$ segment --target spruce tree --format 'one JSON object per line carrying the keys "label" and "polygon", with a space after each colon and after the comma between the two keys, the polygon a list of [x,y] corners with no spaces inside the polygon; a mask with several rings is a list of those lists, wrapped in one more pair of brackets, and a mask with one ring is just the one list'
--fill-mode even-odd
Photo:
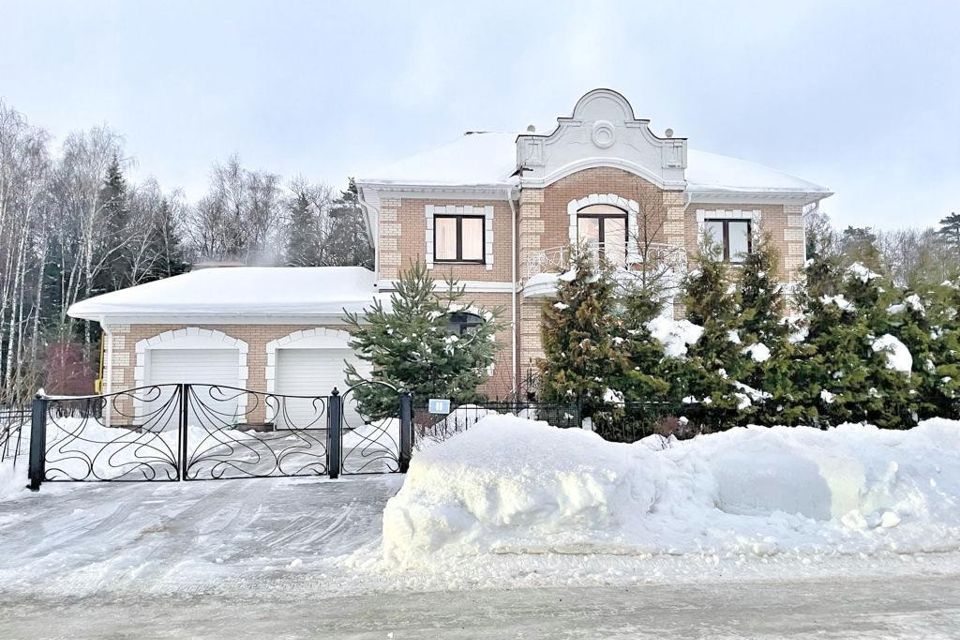
{"label": "spruce tree", "polygon": [[[365,315],[347,313],[345,319],[351,338],[351,346],[359,357],[370,365],[369,375],[362,375],[352,363],[346,366],[347,384],[358,385],[353,392],[364,414],[372,418],[394,415],[397,409],[396,390],[412,393],[416,402],[425,402],[431,398],[446,398],[457,404],[479,400],[479,387],[486,379],[499,347],[493,336],[502,327],[496,318],[499,312],[463,304],[464,288],[450,279],[444,288],[435,290],[434,282],[423,262],[416,262],[401,274],[387,308],[376,298]],[[483,318],[483,322],[461,336],[451,332],[449,315],[455,311],[468,312]],[[388,383],[389,387],[375,382]]]}
{"label": "spruce tree", "polygon": [[939,221],[940,228],[936,232],[941,241],[955,251],[960,252],[960,215],[955,211],[950,214]]}
{"label": "spruce tree", "polygon": [[332,266],[365,266],[372,269],[373,263],[373,251],[364,215],[359,203],[358,191],[354,179],[350,178],[348,187],[332,205],[330,213],[330,230],[325,242],[325,263]]}
{"label": "spruce tree", "polygon": [[609,265],[599,260],[585,247],[571,248],[570,269],[558,278],[556,298],[544,301],[541,333],[545,358],[539,362],[541,394],[543,401],[561,404],[579,404],[582,418],[591,418],[599,432],[609,424],[615,396],[628,368],[626,350],[621,348],[624,338],[623,323],[615,314],[615,285]]}
{"label": "spruce tree", "polygon": [[107,170],[107,174],[98,196],[100,213],[101,239],[99,250],[105,266],[95,285],[98,292],[114,291],[131,284],[131,263],[130,249],[127,245],[127,237],[129,233],[130,215],[130,207],[126,182],[118,158],[114,157]]}
{"label": "spruce tree", "polygon": [[321,266],[320,252],[320,234],[318,218],[307,195],[303,190],[296,197],[290,204],[290,230],[286,252],[286,266],[309,267]]}
{"label": "spruce tree", "polygon": [[148,239],[153,260],[147,277],[144,281],[156,280],[179,275],[186,272],[189,267],[182,244],[179,227],[169,200],[163,198],[160,203],[158,212],[153,220]]}

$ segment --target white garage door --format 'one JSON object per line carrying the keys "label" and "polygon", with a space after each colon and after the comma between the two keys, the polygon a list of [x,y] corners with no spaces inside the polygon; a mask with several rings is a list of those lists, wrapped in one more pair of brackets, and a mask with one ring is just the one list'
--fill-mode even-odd
{"label": "white garage door", "polygon": [[[237,406],[237,393],[231,391],[217,392],[206,385],[239,386],[239,351],[235,349],[154,349],[150,351],[147,378],[148,384],[158,385],[188,383],[198,385],[194,390],[196,402],[191,408],[191,425],[219,428],[235,421]],[[155,413],[158,406],[170,398],[167,396],[150,405],[146,411]],[[170,427],[171,419],[162,420],[166,427]],[[171,421],[176,424],[175,418]],[[172,390],[164,393],[170,394]]]}
{"label": "white garage door", "polygon": [[[351,349],[330,349],[326,348],[304,349],[289,348],[276,350],[276,393],[280,395],[307,396],[328,396],[335,386],[342,394],[346,389],[344,360],[356,363],[356,359]],[[278,426],[304,428],[323,428],[326,423],[326,414],[321,416],[311,400],[284,398],[284,407],[277,419]],[[353,420],[352,414],[346,419]]]}

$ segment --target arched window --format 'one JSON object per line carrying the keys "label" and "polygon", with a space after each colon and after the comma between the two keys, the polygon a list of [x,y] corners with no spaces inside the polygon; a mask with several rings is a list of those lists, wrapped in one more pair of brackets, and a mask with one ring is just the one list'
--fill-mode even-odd
{"label": "arched window", "polygon": [[580,209],[577,214],[577,229],[579,242],[588,246],[591,250],[604,257],[613,264],[622,265],[626,261],[628,237],[628,227],[626,210],[607,204],[593,204]]}
{"label": "arched window", "polygon": [[448,332],[454,335],[465,335],[473,332],[485,322],[483,318],[475,314],[462,311],[458,311],[448,314]]}

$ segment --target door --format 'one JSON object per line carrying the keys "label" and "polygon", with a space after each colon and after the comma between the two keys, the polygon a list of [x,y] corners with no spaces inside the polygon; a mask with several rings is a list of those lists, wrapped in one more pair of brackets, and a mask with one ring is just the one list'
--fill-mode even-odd
{"label": "door", "polygon": [[[236,415],[240,392],[229,389],[216,389],[216,385],[239,387],[239,351],[235,349],[151,349],[149,356],[147,379],[149,385],[165,385],[187,383],[195,385],[194,394],[197,406],[190,405],[191,425],[218,429],[243,421]],[[168,416],[165,408],[173,388],[164,388],[162,395],[153,402],[147,404],[143,425],[148,428],[152,422],[163,428],[171,428],[177,425],[177,415]]]}
{"label": "door", "polygon": [[[335,387],[342,393],[346,390],[345,373],[345,359],[355,360],[352,350],[320,348],[306,349],[285,348],[276,350],[276,380],[275,389],[278,396],[308,396],[308,398],[278,397],[279,415],[275,418],[279,428],[324,428],[326,424],[325,400]],[[322,402],[315,402],[316,397],[323,398]]]}

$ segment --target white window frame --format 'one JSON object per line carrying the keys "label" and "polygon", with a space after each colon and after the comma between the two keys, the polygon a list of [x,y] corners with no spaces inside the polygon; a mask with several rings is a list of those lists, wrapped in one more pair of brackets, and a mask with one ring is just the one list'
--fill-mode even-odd
{"label": "white window frame", "polygon": [[[434,222],[436,215],[465,216],[484,216],[484,261],[482,265],[488,271],[493,270],[494,258],[494,242],[493,225],[494,207],[490,205],[479,206],[467,205],[454,205],[425,205],[426,230],[425,235],[426,250],[425,252],[427,269],[433,269],[435,265]],[[462,264],[473,266],[482,266],[476,262],[468,262]],[[440,262],[439,265],[453,265],[459,263]]]}
{"label": "white window frame", "polygon": [[625,211],[627,216],[627,262],[637,261],[639,252],[636,232],[639,228],[639,205],[637,201],[627,199],[615,194],[591,194],[582,198],[571,200],[567,206],[569,221],[569,241],[571,246],[576,246],[579,240],[578,217],[580,210],[590,205],[601,204],[611,205]]}
{"label": "white window frame", "polygon": [[[698,209],[696,212],[698,227],[698,240],[702,242],[706,233],[706,220],[746,220],[750,222],[751,246],[755,246],[759,236],[761,214],[761,210],[710,210]],[[733,266],[738,266],[742,263],[732,262],[728,262]]]}

